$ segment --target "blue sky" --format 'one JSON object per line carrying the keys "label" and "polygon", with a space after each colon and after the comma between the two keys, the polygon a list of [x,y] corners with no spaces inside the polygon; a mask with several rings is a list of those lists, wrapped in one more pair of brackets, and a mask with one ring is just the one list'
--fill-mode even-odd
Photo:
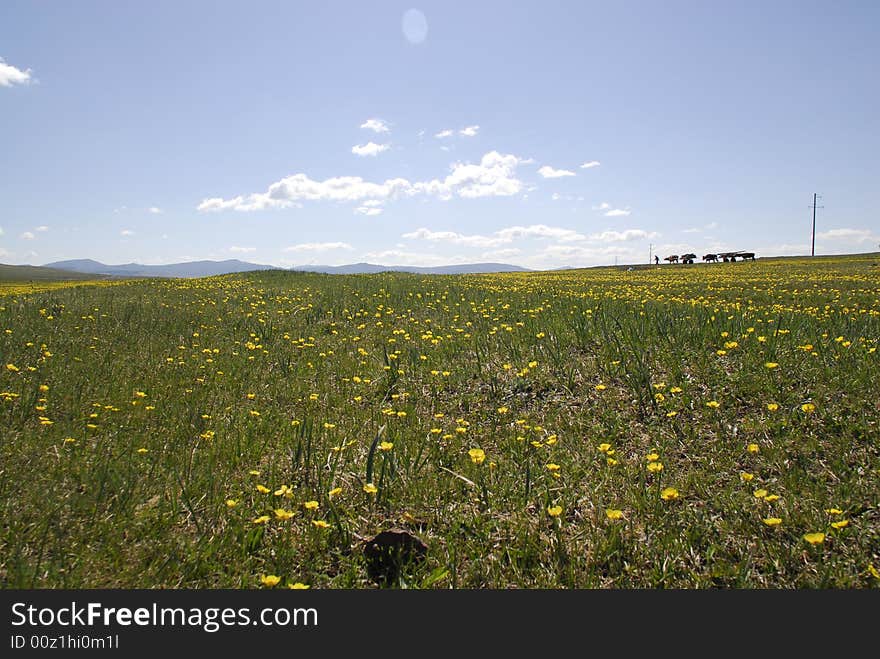
{"label": "blue sky", "polygon": [[823,194],[817,222],[817,254],[875,251],[880,243],[880,84],[879,4],[875,2],[239,2],[5,2],[0,7],[0,232],[0,262],[40,264],[67,258],[150,263],[233,258],[274,265],[372,263],[426,265],[494,261],[540,268],[645,262],[649,255],[747,248],[762,256],[809,253],[812,192]]}

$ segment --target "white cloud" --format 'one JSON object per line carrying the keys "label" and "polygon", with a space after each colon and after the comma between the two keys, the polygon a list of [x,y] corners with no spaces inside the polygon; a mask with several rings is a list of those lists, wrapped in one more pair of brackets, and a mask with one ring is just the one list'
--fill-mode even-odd
{"label": "white cloud", "polygon": [[562,196],[558,193],[555,193],[555,192],[551,195],[551,199],[555,201],[558,201],[561,197]]}
{"label": "white cloud", "polygon": [[389,144],[377,144],[371,141],[364,145],[359,145],[353,146],[351,150],[353,154],[360,156],[375,156],[389,149]]}
{"label": "white cloud", "polygon": [[601,162],[594,160],[590,161],[587,161],[580,165],[580,168],[585,169],[593,168],[596,167],[600,166]]}
{"label": "white cloud", "polygon": [[682,233],[700,233],[706,230],[712,230],[718,227],[717,222],[712,222],[700,227],[693,227],[682,230]]}
{"label": "white cloud", "polygon": [[355,213],[361,214],[367,216],[376,216],[381,214],[384,209],[380,207],[372,206],[367,206],[363,205],[355,208]]}
{"label": "white cloud", "polygon": [[481,259],[504,259],[521,254],[522,250],[518,248],[505,248],[503,249],[488,251],[481,254]]}
{"label": "white cloud", "polygon": [[48,232],[50,228],[46,225],[42,225],[37,227],[34,229],[36,232]]}
{"label": "white cloud", "polygon": [[2,227],[0,227],[0,236],[4,235],[4,231]]}
{"label": "white cloud", "polygon": [[627,209],[615,209],[607,210],[604,214],[604,216],[609,217],[614,217],[627,216],[631,214],[631,210]]}
{"label": "white cloud", "polygon": [[611,208],[611,205],[607,202],[602,202],[597,206],[592,206],[593,210],[601,211],[602,210],[607,210]]}
{"label": "white cloud", "polygon": [[465,198],[474,198],[492,196],[511,196],[520,192],[523,183],[516,177],[516,168],[519,163],[518,156],[492,151],[484,155],[479,164],[453,163],[451,173],[443,179],[412,182],[403,178],[388,179],[382,183],[369,182],[359,177],[336,177],[317,182],[301,173],[290,176],[270,185],[266,192],[234,197],[230,199],[216,198],[205,199],[198,206],[198,211],[215,211],[226,210],[251,211],[296,206],[301,201],[323,201],[357,202],[368,199],[384,201],[403,197],[424,196],[448,199],[455,195]]}
{"label": "white cloud", "polygon": [[467,235],[449,231],[433,231],[424,227],[408,233],[402,234],[401,238],[425,240],[433,242],[447,242],[460,245],[475,247],[495,247],[508,244],[518,239],[533,238],[548,238],[563,242],[585,240],[585,236],[573,230],[540,224],[536,225],[507,227],[495,232],[491,236],[479,235]]}
{"label": "white cloud", "polygon": [[21,239],[29,240],[33,240],[35,238],[35,234],[29,231],[24,231],[20,236]]}
{"label": "white cloud", "polygon": [[432,231],[426,228],[420,228],[412,232],[402,234],[401,238],[425,240],[433,242],[447,242],[459,245],[481,247],[490,247],[499,245],[509,241],[498,237],[494,238],[480,235],[466,235],[450,231]]}
{"label": "white cloud", "polygon": [[162,214],[163,212],[162,208],[156,207],[152,207],[148,208],[148,212],[152,214]]}
{"label": "white cloud", "polygon": [[479,130],[479,125],[471,125],[459,130],[459,134],[463,136],[470,137],[476,136]]}
{"label": "white cloud", "polygon": [[553,227],[541,224],[536,225],[525,226],[515,226],[506,228],[499,230],[496,234],[507,242],[520,238],[548,238],[557,240],[563,242],[567,242],[584,240],[585,236],[573,230],[567,229],[560,227]]}
{"label": "white cloud", "polygon": [[120,231],[120,235],[123,236],[127,237],[129,236],[133,236],[135,232],[131,230],[127,229],[125,229]]}
{"label": "white cloud", "polygon": [[9,64],[5,63],[4,59],[0,57],[0,87],[9,87],[16,84],[26,85],[33,81],[31,74],[31,70],[27,69],[23,71]]}
{"label": "white cloud", "polygon": [[656,232],[649,232],[639,229],[628,229],[623,231],[606,230],[600,233],[590,235],[589,238],[592,241],[605,242],[615,242],[628,241],[642,239],[653,239],[660,235]]}
{"label": "white cloud", "polygon": [[410,252],[398,249],[390,249],[392,250],[377,251],[364,253],[361,258],[366,261],[376,264],[394,266],[419,266],[428,267],[433,266],[466,263],[469,258],[458,255],[454,256],[445,256],[433,254]]}
{"label": "white cloud", "polygon": [[232,246],[228,248],[228,252],[237,253],[250,253],[255,252],[257,248],[255,247]]}
{"label": "white cloud", "polygon": [[445,129],[435,134],[435,137],[440,139],[452,136],[453,134],[453,130],[449,129]]}
{"label": "white cloud", "polygon": [[376,199],[371,199],[363,202],[361,206],[368,207],[378,207],[383,205],[384,201]]}
{"label": "white cloud", "polygon": [[389,132],[389,126],[384,120],[376,118],[367,119],[362,125],[361,123],[360,128],[368,129],[378,133],[385,133]]}
{"label": "white cloud", "polygon": [[284,248],[283,252],[321,252],[341,249],[346,250],[352,250],[353,248],[350,244],[342,242],[324,242],[322,243],[302,243]]}
{"label": "white cloud", "polygon": [[845,240],[860,243],[871,241],[876,241],[877,237],[868,229],[838,228],[823,232],[816,233],[816,238],[822,240]]}
{"label": "white cloud", "polygon": [[558,178],[570,176],[575,176],[575,173],[568,170],[556,169],[550,166],[546,165],[538,169],[538,173],[544,178]]}

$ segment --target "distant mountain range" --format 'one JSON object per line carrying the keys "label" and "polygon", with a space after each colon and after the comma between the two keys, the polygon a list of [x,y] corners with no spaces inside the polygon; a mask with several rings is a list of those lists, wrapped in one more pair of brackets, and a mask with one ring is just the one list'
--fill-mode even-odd
{"label": "distant mountain range", "polygon": [[510,272],[527,272],[526,268],[507,264],[493,263],[483,263],[427,267],[405,266],[389,266],[366,263],[357,263],[340,266],[326,266],[322,265],[306,266],[297,266],[291,269],[296,271],[321,273],[326,274],[372,274],[389,271],[419,274],[468,274]]}
{"label": "distant mountain range", "polygon": [[187,278],[204,277],[245,271],[277,269],[273,266],[256,264],[236,260],[214,261],[198,261],[161,265],[145,265],[134,263],[115,265],[109,265],[88,259],[49,262],[45,267],[84,273],[110,275],[120,277],[176,277]]}
{"label": "distant mountain range", "polygon": [[[88,259],[52,262],[43,267],[72,272],[106,275],[121,277],[164,277],[193,278],[259,270],[278,270],[283,269],[274,266],[251,263],[238,260],[212,261],[199,261],[162,265],[145,265],[134,263],[115,265],[109,265]],[[295,271],[331,274],[368,274],[391,271],[421,274],[459,274],[505,272],[523,272],[528,270],[518,266],[494,263],[484,263],[430,267],[400,266],[388,266],[365,263],[358,263],[341,266],[298,266],[290,269]]]}

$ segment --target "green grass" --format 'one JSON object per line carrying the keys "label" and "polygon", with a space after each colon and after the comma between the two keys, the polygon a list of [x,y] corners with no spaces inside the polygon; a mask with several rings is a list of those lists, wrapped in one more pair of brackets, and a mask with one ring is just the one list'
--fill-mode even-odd
{"label": "green grass", "polygon": [[[880,290],[876,255],[846,258],[763,260],[751,263],[442,277],[398,274],[331,276],[273,271],[195,280],[146,280],[0,296],[0,579],[4,587],[259,587],[261,574],[318,587],[371,587],[359,540],[395,525],[413,532],[429,546],[425,561],[407,567],[394,584],[411,587],[628,588],[644,587],[839,588],[877,587],[880,564],[880,406],[877,399]],[[803,538],[818,531],[826,535],[815,545]],[[469,452],[479,447],[486,457],[479,465]],[[669,487],[679,492],[675,500],[660,497]]]}

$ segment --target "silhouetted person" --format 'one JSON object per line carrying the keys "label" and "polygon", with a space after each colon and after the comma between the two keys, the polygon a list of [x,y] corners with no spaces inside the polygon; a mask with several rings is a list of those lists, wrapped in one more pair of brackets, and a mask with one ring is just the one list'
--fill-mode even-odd
{"label": "silhouetted person", "polygon": [[657,255],[655,255],[655,264],[659,265],[659,256]]}

